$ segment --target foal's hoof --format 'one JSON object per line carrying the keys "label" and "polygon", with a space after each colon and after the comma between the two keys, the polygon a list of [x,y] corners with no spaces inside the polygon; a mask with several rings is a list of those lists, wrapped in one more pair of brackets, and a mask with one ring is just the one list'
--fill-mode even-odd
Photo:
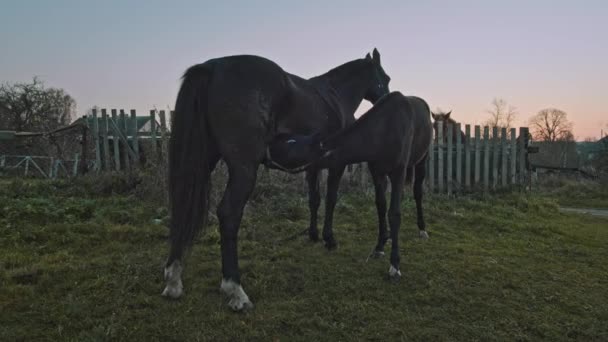
{"label": "foal's hoof", "polygon": [[228,298],[228,305],[233,311],[237,312],[250,310],[254,308],[254,306],[243,289],[241,285],[231,280],[227,280],[223,279],[221,285],[220,289]]}
{"label": "foal's hoof", "polygon": [[168,284],[165,288],[162,293],[162,296],[167,297],[172,299],[176,299],[180,298],[183,294],[183,287],[180,282],[179,286],[170,285]]}
{"label": "foal's hoof", "polygon": [[372,257],[376,259],[381,258],[385,256],[385,252],[383,251],[374,250],[373,254],[372,252]]}
{"label": "foal's hoof", "polygon": [[391,265],[388,272],[388,279],[393,282],[398,282],[401,278],[401,273],[398,269]]}
{"label": "foal's hoof", "polygon": [[310,232],[309,234],[309,238],[311,242],[318,242],[319,240],[319,236],[318,232]]}
{"label": "foal's hoof", "polygon": [[425,239],[423,240],[429,239],[429,237],[428,233],[424,230],[420,230],[419,233],[420,240],[421,239]]}
{"label": "foal's hoof", "polygon": [[333,237],[326,240],[325,241],[325,246],[328,251],[331,251],[336,249],[337,247],[337,243]]}

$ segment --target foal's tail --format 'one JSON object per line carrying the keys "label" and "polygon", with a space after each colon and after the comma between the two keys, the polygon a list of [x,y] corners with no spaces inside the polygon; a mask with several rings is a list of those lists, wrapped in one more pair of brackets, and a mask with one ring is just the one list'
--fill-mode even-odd
{"label": "foal's tail", "polygon": [[208,142],[210,138],[207,126],[208,94],[208,86],[212,72],[208,65],[200,64],[188,69],[184,75],[181,87],[178,94],[175,110],[172,120],[172,129],[169,150],[169,197],[171,210],[170,233],[171,249],[167,265],[171,264],[175,259],[181,259],[184,249],[190,247],[196,235],[206,223],[209,199],[210,177]]}

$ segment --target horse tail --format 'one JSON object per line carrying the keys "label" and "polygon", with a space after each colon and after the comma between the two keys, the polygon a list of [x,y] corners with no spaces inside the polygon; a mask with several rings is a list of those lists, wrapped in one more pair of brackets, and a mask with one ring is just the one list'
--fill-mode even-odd
{"label": "horse tail", "polygon": [[175,112],[172,118],[172,129],[169,147],[169,196],[171,212],[170,231],[171,251],[166,265],[170,265],[175,259],[181,259],[184,249],[189,248],[197,235],[206,223],[209,202],[210,176],[208,141],[211,139],[207,125],[208,99],[208,88],[211,78],[211,68],[205,64],[199,64],[188,69],[184,75],[176,101]]}

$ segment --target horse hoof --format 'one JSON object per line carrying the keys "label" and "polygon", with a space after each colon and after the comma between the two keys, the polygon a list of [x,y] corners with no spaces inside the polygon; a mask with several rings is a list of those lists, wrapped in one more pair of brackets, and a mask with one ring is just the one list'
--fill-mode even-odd
{"label": "horse hoof", "polygon": [[315,243],[319,241],[319,237],[318,233],[309,233],[309,238],[311,242],[315,242]]}
{"label": "horse hoof", "polygon": [[398,269],[391,265],[388,272],[388,278],[390,281],[397,282],[401,279],[401,273]]}
{"label": "horse hoof", "polygon": [[164,277],[166,282],[166,286],[161,295],[167,297],[174,299],[181,297],[183,293],[183,286],[181,278],[182,268],[181,264],[177,259],[169,266],[164,268]]}
{"label": "horse hoof", "polygon": [[331,251],[336,249],[337,247],[337,242],[332,238],[325,241],[325,246],[328,251]]}
{"label": "horse hoof", "polygon": [[381,258],[385,256],[385,252],[383,251],[376,251],[376,250],[372,253],[372,257],[376,259]]}
{"label": "horse hoof", "polygon": [[420,240],[421,239],[425,239],[423,240],[429,239],[429,237],[428,233],[424,230],[420,230],[419,233]]}
{"label": "horse hoof", "polygon": [[250,310],[254,308],[254,306],[243,289],[241,285],[231,280],[222,279],[220,290],[228,297],[228,305],[233,311],[238,312]]}
{"label": "horse hoof", "polygon": [[183,294],[183,287],[180,281],[180,284],[176,286],[168,285],[165,288],[162,293],[162,296],[167,297],[172,299],[176,299],[180,298]]}

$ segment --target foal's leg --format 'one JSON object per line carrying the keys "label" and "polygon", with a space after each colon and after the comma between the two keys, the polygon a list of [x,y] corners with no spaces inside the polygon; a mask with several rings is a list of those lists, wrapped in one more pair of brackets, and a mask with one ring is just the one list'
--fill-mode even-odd
{"label": "foal's leg", "polygon": [[423,214],[422,202],[423,192],[423,183],[426,173],[426,159],[421,161],[415,167],[414,192],[414,196],[416,204],[417,214],[417,223],[419,230],[419,237],[422,239],[428,239],[428,234],[425,229],[426,228],[424,219]]}
{"label": "foal's leg", "polygon": [[399,233],[401,218],[400,205],[404,185],[405,171],[405,166],[401,165],[392,171],[389,176],[391,181],[391,199],[388,217],[390,227],[391,243],[392,243],[391,252],[389,274],[389,279],[397,280],[401,277],[401,273],[399,269],[400,260],[399,249]]}
{"label": "foal's leg", "polygon": [[328,170],[327,186],[325,218],[323,232],[323,238],[325,242],[325,245],[328,250],[336,249],[337,245],[333,235],[333,215],[338,196],[338,190],[341,179],[345,170],[345,164]]}
{"label": "foal's leg", "polygon": [[374,185],[375,191],[375,202],[377,210],[378,220],[378,239],[376,247],[373,253],[373,257],[379,257],[384,255],[384,247],[388,239],[387,230],[387,224],[386,213],[387,209],[386,200],[387,178],[386,174],[379,171],[377,167],[372,164],[368,164]]}
{"label": "foal's leg", "polygon": [[[184,245],[174,241],[171,246],[169,257],[166,263],[164,271],[164,277],[166,282],[166,286],[162,293],[163,296],[176,299],[183,295],[183,286],[182,279],[183,265],[182,261],[184,249]],[[211,173],[215,168],[220,158],[220,156],[216,149],[210,143],[209,153],[209,172]],[[205,222],[199,222],[203,224]]]}
{"label": "foal's leg", "polygon": [[239,228],[246,203],[255,185],[257,173],[257,164],[228,164],[229,176],[228,183],[223,197],[218,207],[217,213],[220,225],[222,264],[222,268],[223,278],[221,284],[221,290],[228,296],[230,308],[236,311],[252,308],[253,305],[244,291],[240,283],[240,276],[238,264],[237,241]]}
{"label": "foal's leg", "polygon": [[308,185],[308,189],[310,217],[309,236],[310,240],[316,243],[319,239],[317,224],[317,215],[320,204],[319,174],[319,169],[313,169],[306,172],[306,178]]}

